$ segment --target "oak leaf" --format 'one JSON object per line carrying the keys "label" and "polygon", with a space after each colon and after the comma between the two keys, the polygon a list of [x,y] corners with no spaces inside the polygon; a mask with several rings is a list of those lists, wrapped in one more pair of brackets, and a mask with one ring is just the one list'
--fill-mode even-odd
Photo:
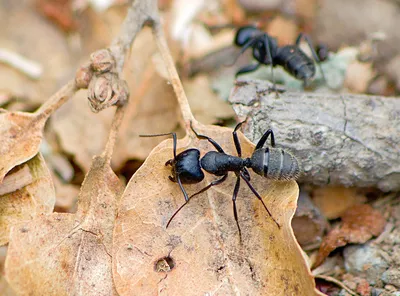
{"label": "oak leaf", "polygon": [[34,158],[19,166],[9,173],[0,185],[0,245],[6,244],[9,239],[9,235],[11,226],[16,223],[30,220],[41,214],[52,213],[55,202],[55,194],[54,187],[50,173],[41,154],[37,154]]}
{"label": "oak leaf", "polygon": [[[232,194],[235,181],[231,174],[225,182],[192,199],[174,219],[168,229],[165,228],[167,221],[184,200],[178,185],[168,180],[171,170],[163,164],[172,157],[171,139],[163,142],[155,148],[142,166],[131,179],[121,199],[114,232],[113,251],[113,277],[119,295],[153,295],[159,293],[166,295],[204,295],[208,293],[215,295],[314,295],[318,293],[302,252],[294,237],[290,223],[295,211],[298,191],[296,182],[271,182],[251,173],[251,182],[261,195],[275,219],[281,224],[281,230],[269,217],[259,201],[243,183],[237,201],[239,221],[242,231],[242,243],[240,242],[232,209]],[[208,135],[218,142],[227,153],[236,155],[234,148],[230,129],[218,127],[205,127],[197,124],[193,127],[201,134]],[[214,148],[206,141],[187,137],[178,141],[178,152],[190,147],[197,147],[202,154]],[[207,174],[206,179],[203,183],[185,186],[189,194],[196,192],[217,177]],[[248,157],[254,149],[254,145],[240,134],[243,155]]]}
{"label": "oak leaf", "polygon": [[95,157],[82,185],[79,197],[77,214],[55,213],[39,217],[28,223],[21,223],[13,227],[11,231],[9,248],[5,266],[6,277],[11,286],[18,294],[31,295],[116,295],[111,274],[111,254],[113,225],[116,213],[116,203],[123,190],[122,185],[103,157]]}

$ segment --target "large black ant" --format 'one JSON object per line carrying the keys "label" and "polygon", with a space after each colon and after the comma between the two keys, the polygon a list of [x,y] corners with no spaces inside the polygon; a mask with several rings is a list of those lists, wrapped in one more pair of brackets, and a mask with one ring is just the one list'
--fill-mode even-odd
{"label": "large black ant", "polygon": [[[294,180],[299,176],[300,170],[297,159],[292,155],[279,148],[275,148],[275,140],[273,131],[269,129],[266,131],[257,144],[251,158],[241,158],[241,147],[237,133],[243,122],[240,122],[235,128],[233,132],[233,138],[238,156],[226,154],[220,145],[211,138],[207,136],[198,134],[191,125],[193,131],[199,139],[206,139],[214,146],[217,151],[209,151],[200,159],[200,150],[193,148],[185,150],[177,155],[176,152],[177,138],[175,133],[171,133],[152,135],[140,135],[146,137],[172,135],[173,139],[173,159],[168,160],[165,165],[172,167],[172,175],[168,177],[172,181],[178,183],[185,199],[185,203],[175,211],[169,220],[166,226],[167,227],[180,210],[186,205],[191,198],[204,192],[213,186],[220,184],[226,180],[229,172],[231,171],[235,173],[237,178],[232,197],[234,217],[241,237],[241,230],[239,225],[236,204],[236,200],[240,185],[240,179],[243,179],[255,196],[262,202],[263,206],[276,225],[280,228],[278,223],[273,217],[259,194],[250,182],[250,175],[247,168],[251,168],[255,173],[269,179],[278,180]],[[201,182],[204,178],[204,174],[202,169],[211,174],[222,177],[212,182],[202,189],[189,197],[182,184],[192,184]],[[271,139],[271,147],[263,148],[263,147],[270,135]]]}
{"label": "large black ant", "polygon": [[257,63],[245,66],[236,73],[236,76],[246,73],[252,72],[258,69],[260,65],[271,65],[271,76],[275,87],[275,83],[273,73],[273,67],[279,65],[283,67],[286,71],[297,79],[303,80],[305,85],[314,76],[316,71],[314,61],[303,52],[299,47],[301,39],[304,38],[311,50],[313,57],[317,64],[321,72],[323,78],[326,84],[326,79],[320,65],[320,60],[311,43],[309,37],[301,33],[296,40],[295,45],[288,45],[279,47],[276,38],[271,37],[266,33],[253,26],[244,26],[237,31],[234,42],[237,46],[242,47],[240,54],[241,54],[249,48],[251,47],[253,50],[252,54]]}

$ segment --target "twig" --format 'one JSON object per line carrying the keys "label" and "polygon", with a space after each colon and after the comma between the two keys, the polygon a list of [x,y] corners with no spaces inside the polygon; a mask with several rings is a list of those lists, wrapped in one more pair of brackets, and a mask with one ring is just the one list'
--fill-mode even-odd
{"label": "twig", "polygon": [[157,5],[157,1],[153,0],[134,0],[132,5],[129,9],[126,17],[121,27],[121,31],[119,35],[114,39],[110,47],[110,51],[111,51],[117,63],[116,68],[119,73],[121,72],[125,61],[125,57],[127,52],[130,48],[136,36],[141,30],[143,26],[147,23],[151,23],[158,22]]}
{"label": "twig", "polygon": [[358,95],[284,92],[276,98],[270,93],[271,85],[268,81],[252,80],[238,80],[231,94],[230,101],[239,117],[248,119],[242,128],[248,138],[256,142],[266,130],[270,128],[274,130],[277,143],[289,150],[298,158],[303,167],[302,181],[316,185],[338,185],[362,187],[377,187],[384,191],[394,191],[400,189],[400,121],[400,102],[398,98]]}
{"label": "twig", "polygon": [[18,54],[5,49],[0,48],[0,61],[9,65],[23,73],[29,77],[33,79],[38,79],[42,75],[43,69],[43,68],[40,64],[30,60]]}
{"label": "twig", "polygon": [[176,95],[181,111],[184,120],[186,125],[186,130],[190,130],[190,121],[194,121],[194,117],[192,113],[185,93],[181,82],[174,63],[173,59],[170,53],[162,27],[159,21],[156,21],[153,25],[153,32],[155,39],[157,45],[160,53],[165,63],[170,77],[170,81],[172,85]]}
{"label": "twig", "polygon": [[75,82],[75,80],[71,80],[47,100],[39,109],[35,111],[37,118],[43,119],[43,116],[44,117],[46,121],[48,117],[55,111],[59,108],[73,96],[77,90]]}
{"label": "twig", "polygon": [[115,143],[118,135],[118,131],[122,121],[125,110],[127,105],[122,105],[124,106],[118,106],[115,112],[112,123],[108,139],[106,146],[102,155],[102,157],[104,157],[106,163],[110,163],[112,156]]}
{"label": "twig", "polygon": [[315,278],[317,278],[322,279],[326,281],[331,282],[346,290],[346,291],[352,295],[357,296],[359,296],[359,294],[353,291],[345,285],[345,284],[338,280],[330,276],[322,275],[316,275]]}

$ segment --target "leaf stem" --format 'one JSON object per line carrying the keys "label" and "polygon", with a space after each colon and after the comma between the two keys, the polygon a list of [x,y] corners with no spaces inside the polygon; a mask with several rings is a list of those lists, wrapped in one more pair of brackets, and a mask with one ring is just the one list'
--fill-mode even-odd
{"label": "leaf stem", "polygon": [[127,104],[120,106],[117,107],[117,108],[114,115],[109,135],[106,145],[106,146],[101,156],[105,159],[105,163],[109,163],[110,164],[115,144],[118,134],[119,128],[121,124]]}
{"label": "leaf stem", "polygon": [[170,81],[172,85],[177,98],[186,127],[185,128],[190,131],[190,122],[194,121],[194,117],[192,113],[185,93],[180,79],[175,66],[174,61],[170,53],[163,30],[162,26],[158,19],[153,23],[153,34],[160,53],[161,54],[170,77]]}
{"label": "leaf stem", "polygon": [[75,83],[75,79],[72,79],[54,94],[44,103],[42,104],[40,108],[33,113],[38,117],[36,119],[47,120],[49,116],[53,113],[71,98],[75,93],[78,90]]}

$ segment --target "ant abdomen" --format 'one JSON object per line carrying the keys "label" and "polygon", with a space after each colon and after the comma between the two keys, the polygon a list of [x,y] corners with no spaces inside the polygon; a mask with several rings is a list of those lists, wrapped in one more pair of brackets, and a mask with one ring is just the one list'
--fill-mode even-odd
{"label": "ant abdomen", "polygon": [[269,179],[278,180],[294,180],[298,178],[300,174],[300,168],[299,164],[297,160],[294,156],[287,152],[279,148],[263,148],[255,151],[250,159],[250,166],[254,172]]}
{"label": "ant abdomen", "polygon": [[312,60],[301,50],[296,46],[289,45],[278,49],[278,53],[275,57],[276,60],[275,63],[282,66],[297,79],[301,80],[306,81],[310,79],[315,75],[316,69],[314,64]]}

